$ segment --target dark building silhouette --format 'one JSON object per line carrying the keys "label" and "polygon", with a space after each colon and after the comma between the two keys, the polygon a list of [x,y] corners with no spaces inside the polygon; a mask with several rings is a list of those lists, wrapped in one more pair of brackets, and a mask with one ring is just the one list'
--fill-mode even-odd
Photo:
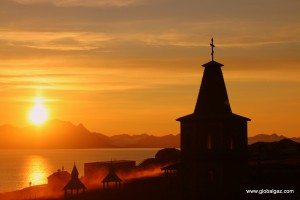
{"label": "dark building silhouette", "polygon": [[78,196],[79,193],[84,193],[86,190],[87,189],[85,185],[82,183],[78,177],[79,175],[76,165],[74,164],[71,174],[71,178],[70,180],[63,189],[64,189],[65,193],[65,199],[71,199],[75,196]]}
{"label": "dark building silhouette", "polygon": [[125,172],[129,172],[135,169],[136,165],[136,161],[126,160],[115,160],[117,161],[106,161],[98,162],[84,163],[84,177],[88,179],[91,178],[97,179],[98,178],[102,178],[103,171],[108,171],[111,165],[111,162],[113,162],[113,164],[115,171],[119,172],[120,171]]}
{"label": "dark building silhouette", "polygon": [[[102,181],[103,187],[103,189],[107,189],[111,188],[120,189],[121,187],[122,179],[116,174],[113,162],[110,163],[112,164],[110,164],[108,173]],[[114,186],[110,187],[111,182],[112,184],[113,182]]]}
{"label": "dark building silhouette", "polygon": [[212,60],[204,65],[203,63],[204,71],[202,81],[195,108],[193,113],[177,119],[181,125],[181,177],[184,199],[234,199],[234,196],[238,194],[244,179],[247,167],[247,123],[250,119],[233,113],[231,109],[224,80],[221,68],[224,65],[214,60],[214,45],[212,40],[211,46],[212,48]]}

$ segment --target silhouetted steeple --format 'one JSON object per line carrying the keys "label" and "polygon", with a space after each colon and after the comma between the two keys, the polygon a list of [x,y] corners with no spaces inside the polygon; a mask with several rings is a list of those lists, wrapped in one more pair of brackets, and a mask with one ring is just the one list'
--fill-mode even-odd
{"label": "silhouetted steeple", "polygon": [[206,114],[213,115],[224,114],[231,113],[231,109],[224,80],[221,68],[224,65],[215,61],[211,61],[201,66],[205,68],[199,92],[197,101],[194,112],[195,114],[208,115]]}
{"label": "silhouetted steeple", "polygon": [[231,110],[225,84],[221,68],[224,65],[215,61],[214,60],[214,49],[215,45],[213,43],[213,38],[211,44],[212,50],[212,54],[211,52],[212,60],[208,63],[201,65],[205,68],[198,96],[197,102],[195,107],[194,114],[207,115],[211,115],[209,116],[224,114],[231,113]]}
{"label": "silhouetted steeple", "polygon": [[78,178],[79,174],[79,173],[75,164],[74,162],[74,164],[71,174],[72,179]]}
{"label": "silhouetted steeple", "polygon": [[212,38],[211,45],[211,61],[203,65],[204,71],[196,105],[193,113],[176,119],[180,122],[181,152],[180,177],[183,197],[190,200],[207,199],[238,199],[244,186],[243,184],[246,179],[248,162],[247,157],[248,144],[247,141],[247,129],[249,118],[234,114],[231,109],[221,68],[223,64],[216,62],[214,56],[214,50],[215,46]]}
{"label": "silhouetted steeple", "polygon": [[[78,195],[79,191],[85,192],[86,188],[87,189],[85,185],[81,182],[78,176],[79,176],[79,174],[76,166],[75,163],[74,164],[71,174],[71,178],[64,188],[63,188],[65,191],[65,199],[66,199],[69,194],[72,198],[73,194],[73,190],[77,191],[76,192],[76,195]],[[70,194],[67,192],[70,191]]]}

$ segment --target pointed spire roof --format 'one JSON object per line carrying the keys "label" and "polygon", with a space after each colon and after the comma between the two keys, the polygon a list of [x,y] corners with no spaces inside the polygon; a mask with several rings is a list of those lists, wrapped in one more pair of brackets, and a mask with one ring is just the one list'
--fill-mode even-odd
{"label": "pointed spire roof", "polygon": [[116,174],[113,164],[112,160],[111,163],[109,167],[109,172],[106,177],[102,180],[102,184],[104,182],[122,182],[122,179]]}
{"label": "pointed spire roof", "polygon": [[224,65],[213,60],[201,66],[205,67],[202,80],[194,112],[195,114],[204,115],[213,115],[228,114],[232,113],[229,101],[225,83],[223,75],[221,68]]}
{"label": "pointed spire roof", "polygon": [[214,49],[215,47],[213,38],[212,37],[210,47],[211,45],[211,61],[207,63],[202,65],[205,69],[204,70],[202,81],[199,92],[197,101],[194,112],[195,114],[208,115],[216,115],[232,113],[225,84],[225,83],[221,68],[224,65],[215,61],[214,58]]}
{"label": "pointed spire roof", "polygon": [[226,87],[221,67],[225,66],[224,65],[214,60],[214,50],[215,46],[212,39],[210,46],[212,47],[211,57],[211,61],[202,65],[204,67],[204,71],[200,88],[195,108],[193,114],[182,117],[176,120],[180,121],[197,117],[214,119],[218,118],[231,117],[237,118],[245,120],[251,120],[249,119],[232,113],[231,107],[230,105]]}
{"label": "pointed spire roof", "polygon": [[69,182],[68,182],[64,188],[64,190],[75,189],[86,189],[86,186],[82,183],[78,177],[79,175],[75,162],[71,173],[71,178]]}
{"label": "pointed spire roof", "polygon": [[79,173],[77,169],[75,162],[71,173],[72,178],[78,178],[79,174]]}

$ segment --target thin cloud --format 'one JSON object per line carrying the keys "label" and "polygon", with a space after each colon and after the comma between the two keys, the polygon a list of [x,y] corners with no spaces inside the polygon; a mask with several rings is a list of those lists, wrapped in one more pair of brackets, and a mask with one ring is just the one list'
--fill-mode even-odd
{"label": "thin cloud", "polygon": [[108,41],[112,39],[112,37],[106,34],[97,33],[77,32],[37,32],[31,31],[33,32],[25,31],[8,31],[2,30],[0,33],[0,41],[5,42],[10,46],[21,46],[39,49],[60,50],[90,50],[95,49],[101,47],[101,43]]}
{"label": "thin cloud", "polygon": [[[188,33],[184,34],[176,32],[161,32],[160,34],[138,33],[137,34],[119,33],[112,34],[91,32],[50,32],[8,31],[2,30],[0,33],[0,40],[10,46],[20,46],[38,49],[68,51],[86,51],[101,48],[105,52],[110,52],[110,47],[112,44],[121,48],[123,42],[135,42],[151,46],[167,46],[190,47],[208,47],[207,37],[200,36],[198,37],[194,34],[190,34]],[[224,37],[218,44],[219,47],[242,47],[244,48],[278,44],[293,43],[299,43],[300,41],[296,39],[280,39],[277,41],[272,37],[261,38],[258,40],[250,39],[253,41],[243,42],[242,43],[240,38],[233,39]]]}
{"label": "thin cloud", "polygon": [[78,76],[82,76],[82,74],[50,74],[44,73],[46,74],[0,74],[0,79],[3,78],[37,78],[54,77],[61,77],[72,76],[70,77]]}
{"label": "thin cloud", "polygon": [[64,6],[68,7],[69,6],[82,6],[86,7],[101,6],[125,6],[130,5],[137,2],[139,0],[12,0],[14,1],[21,4],[35,4],[48,3],[52,4],[56,6]]}

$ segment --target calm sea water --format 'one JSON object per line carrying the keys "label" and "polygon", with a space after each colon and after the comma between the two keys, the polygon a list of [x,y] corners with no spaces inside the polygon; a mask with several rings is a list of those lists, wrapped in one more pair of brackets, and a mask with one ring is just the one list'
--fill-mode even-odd
{"label": "calm sea water", "polygon": [[86,162],[105,161],[114,160],[134,160],[138,163],[147,158],[154,157],[158,149],[153,148],[147,149],[142,149],[76,149],[36,150],[0,150],[0,158],[1,162],[0,167],[0,193],[3,192],[12,191],[23,188],[28,186],[30,181],[34,185],[43,184],[47,183],[47,177],[51,174],[64,166],[65,170],[71,171],[75,161],[80,174],[80,176],[83,176],[83,164]]}

